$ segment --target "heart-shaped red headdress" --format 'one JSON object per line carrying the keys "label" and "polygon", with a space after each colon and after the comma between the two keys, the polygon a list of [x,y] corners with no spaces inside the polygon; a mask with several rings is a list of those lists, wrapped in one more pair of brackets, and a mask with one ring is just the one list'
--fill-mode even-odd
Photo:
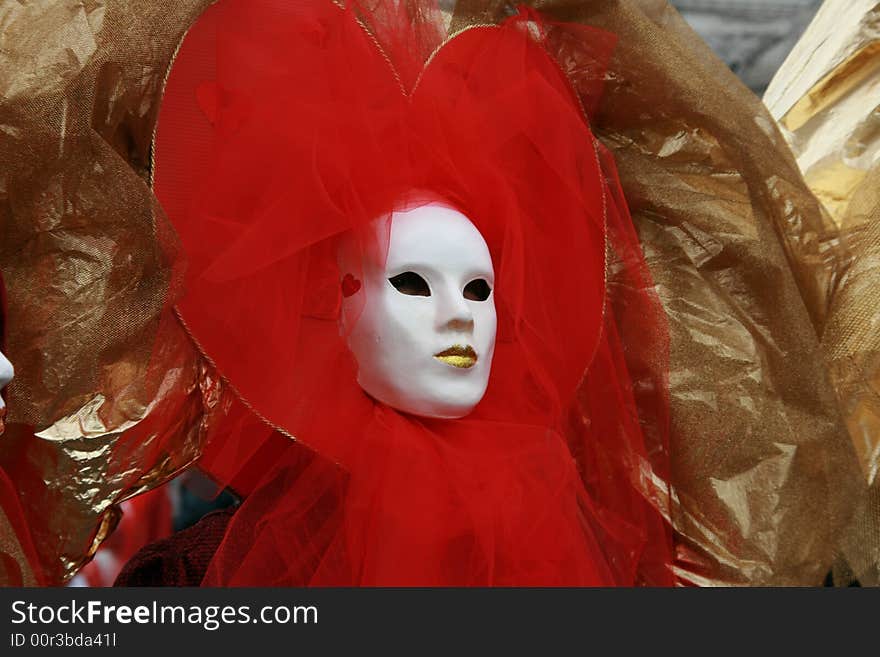
{"label": "heart-shaped red headdress", "polygon": [[[662,361],[665,331],[613,171],[583,113],[596,102],[613,38],[582,26],[551,23],[526,10],[499,26],[472,28],[444,41],[427,3],[341,7],[328,0],[289,3],[276,0],[222,0],[190,30],[168,82],[156,144],[156,192],[181,237],[189,265],[180,314],[206,355],[258,416],[308,450],[265,482],[242,509],[238,536],[218,556],[213,582],[466,583],[669,582],[669,542],[646,473],[665,475],[665,371],[656,372],[652,425],[644,432],[631,386],[630,369],[647,364],[637,356],[651,348],[653,363]],[[410,199],[415,189],[442,198],[469,216],[485,237],[495,262],[499,334],[488,395],[468,419],[439,426],[386,413],[359,391],[354,363],[336,324],[346,280],[335,264],[338,239],[354,235],[365,251],[377,248],[369,224]],[[381,530],[409,547],[428,537],[434,560],[411,554],[427,570],[407,570],[402,555],[387,544],[382,554],[399,565],[392,573],[369,557],[380,523],[372,504],[382,498],[398,519],[412,513],[412,526]],[[256,528],[271,526],[301,548],[281,575],[257,576],[273,540]],[[613,255],[622,303],[609,302],[606,257]],[[639,325],[633,346],[621,345],[619,323],[624,313]],[[585,521],[590,565],[570,561]],[[446,491],[418,496],[404,483],[417,473],[425,490]],[[313,468],[317,460],[341,471],[341,480]],[[343,566],[316,576],[330,553]],[[310,506],[324,489],[332,512]],[[546,565],[570,564],[570,581]],[[569,475],[573,455],[580,465],[580,477]]]}

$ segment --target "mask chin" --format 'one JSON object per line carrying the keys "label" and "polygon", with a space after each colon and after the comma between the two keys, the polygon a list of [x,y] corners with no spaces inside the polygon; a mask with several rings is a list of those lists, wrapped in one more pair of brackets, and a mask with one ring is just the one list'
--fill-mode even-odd
{"label": "mask chin", "polygon": [[445,420],[459,419],[468,416],[480,402],[485,391],[472,391],[457,395],[447,388],[435,387],[431,390],[434,394],[427,396],[416,396],[413,389],[388,388],[386,376],[376,380],[362,376],[363,368],[359,368],[358,383],[365,392],[376,401],[407,414],[425,418]]}
{"label": "mask chin", "polygon": [[[494,350],[497,321],[493,295],[494,271],[490,252],[481,233],[465,215],[441,203],[430,203],[393,213],[388,234],[388,220],[377,220],[377,235],[387,235],[387,252],[384,258],[364,257],[357,261],[340,259],[348,294],[343,294],[341,329],[358,364],[358,384],[374,399],[405,413],[429,418],[456,419],[468,415],[482,399],[488,384]],[[353,285],[348,271],[362,271],[361,285]]]}

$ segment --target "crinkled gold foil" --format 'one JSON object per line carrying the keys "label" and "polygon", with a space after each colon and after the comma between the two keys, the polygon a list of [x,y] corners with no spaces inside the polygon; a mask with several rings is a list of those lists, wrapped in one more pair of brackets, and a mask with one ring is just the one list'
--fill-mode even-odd
{"label": "crinkled gold foil", "polygon": [[841,560],[846,567],[835,572],[837,582],[844,584],[854,579],[865,585],[880,586],[880,429],[880,165],[866,175],[862,183],[849,200],[848,211],[843,220],[844,232],[852,263],[836,297],[823,340],[832,377],[843,409],[850,435],[861,463],[863,477],[869,488],[863,500],[859,500],[853,523],[841,540]]}
{"label": "crinkled gold foil", "polygon": [[[820,585],[833,564],[835,539],[847,524],[858,485],[858,465],[848,440],[824,363],[818,335],[828,318],[829,301],[844,271],[832,251],[838,232],[807,187],[771,115],[663,0],[548,0],[534,5],[557,19],[578,21],[617,33],[619,40],[594,128],[616,156],[622,183],[671,327],[672,462],[672,518],[676,533],[679,581],[693,584]],[[502,4],[461,1],[452,22],[455,27],[496,20],[510,10]]]}
{"label": "crinkled gold foil", "polygon": [[166,71],[184,31],[210,2],[203,0],[157,3],[120,0],[57,0],[0,4],[0,232],[0,263],[8,293],[6,352],[16,366],[16,378],[8,390],[9,426],[0,440],[0,463],[15,482],[48,583],[61,583],[74,574],[116,524],[114,504],[173,475],[197,457],[217,398],[217,382],[175,319],[171,306],[181,281],[175,236],[147,184],[150,147]]}
{"label": "crinkled gold foil", "polygon": [[839,2],[826,1],[771,83],[765,95],[765,102],[782,127],[809,185],[839,225],[845,218],[849,201],[870,170],[880,162],[880,115],[877,111],[880,85],[880,9],[874,0],[850,0],[843,11]]}
{"label": "crinkled gold foil", "polygon": [[765,101],[781,125],[807,181],[840,230],[839,240],[828,250],[844,273],[834,292],[822,337],[823,350],[850,435],[861,466],[861,482],[870,489],[852,503],[856,511],[852,525],[842,536],[836,580],[843,584],[855,578],[863,584],[880,585],[880,338],[880,113],[880,6],[869,0],[852,0],[842,12],[839,3],[828,0],[823,6],[768,88]]}

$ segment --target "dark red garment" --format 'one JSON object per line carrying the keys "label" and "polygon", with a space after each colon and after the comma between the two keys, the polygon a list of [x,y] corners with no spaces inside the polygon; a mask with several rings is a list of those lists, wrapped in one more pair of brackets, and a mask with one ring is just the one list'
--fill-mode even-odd
{"label": "dark red garment", "polygon": [[111,586],[125,565],[145,544],[168,537],[172,532],[172,505],[168,487],[160,487],[121,503],[122,516],[117,526],[107,540],[101,544],[94,558],[77,573],[77,581],[88,587],[100,587]]}
{"label": "dark red garment", "polygon": [[[296,442],[267,461],[260,456],[269,434],[233,417],[225,438],[241,469],[266,471],[229,526],[202,583],[214,585],[611,585],[672,584],[670,537],[661,482],[666,480],[666,328],[610,159],[592,134],[583,108],[594,108],[614,38],[585,26],[553,23],[526,9],[500,26],[472,28],[444,42],[435,8],[426,2],[340,6],[330,1],[222,0],[192,28],[169,79],[157,136],[156,191],[183,243],[190,264],[179,312],[197,342],[256,417]],[[355,245],[365,257],[385,257],[388,235],[376,237],[373,221],[430,199],[440,199],[469,217],[489,245],[496,273],[497,343],[486,397],[467,418],[425,421],[372,401],[356,383],[357,365],[338,327],[344,282],[360,279],[360,271],[341,271],[336,260],[340,244]]]}
{"label": "dark red garment", "polygon": [[127,563],[116,578],[114,586],[199,586],[207,570],[208,566],[224,536],[228,525],[234,513],[234,509],[226,509],[210,513],[193,526],[178,532],[168,538],[149,544],[134,555]]}

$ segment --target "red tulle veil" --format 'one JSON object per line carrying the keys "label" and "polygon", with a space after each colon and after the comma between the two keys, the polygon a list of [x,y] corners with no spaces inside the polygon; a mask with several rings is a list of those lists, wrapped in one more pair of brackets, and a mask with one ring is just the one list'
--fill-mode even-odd
{"label": "red tulle veil", "polygon": [[[600,97],[604,66],[615,44],[611,35],[580,25],[551,22],[525,9],[499,26],[474,27],[447,38],[438,12],[427,3],[334,4],[330,1],[221,0],[190,30],[169,77],[156,142],[155,191],[179,233],[188,259],[186,291],[177,311],[193,337],[243,402],[202,463],[217,479],[246,493],[203,582],[210,585],[662,585],[673,583],[670,533],[666,521],[667,441],[666,328],[610,158],[589,129],[588,114]],[[495,264],[498,338],[487,395],[471,415],[459,420],[430,420],[406,415],[372,400],[356,385],[356,364],[337,325],[344,277],[360,273],[339,270],[336,255],[341,239],[371,253],[386,246],[369,226],[404,203],[418,202],[415,192],[439,199],[465,213],[485,236]]]}
{"label": "red tulle veil", "polygon": [[[29,526],[19,498],[19,492],[14,482],[4,468],[0,465],[0,582],[8,586],[31,586],[44,584],[44,579]],[[5,351],[6,321],[6,286],[1,272],[0,274],[0,351]],[[0,422],[0,441],[5,427],[5,414],[4,422]],[[5,398],[5,388],[0,393]]]}

